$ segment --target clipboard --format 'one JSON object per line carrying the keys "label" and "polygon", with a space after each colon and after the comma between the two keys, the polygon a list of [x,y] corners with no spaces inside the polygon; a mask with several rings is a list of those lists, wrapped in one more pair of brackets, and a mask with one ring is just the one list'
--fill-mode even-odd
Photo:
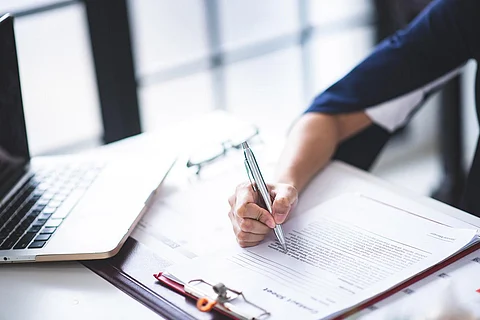
{"label": "clipboard", "polygon": [[[460,259],[475,251],[480,250],[480,243],[477,243],[469,247],[448,258],[440,263],[427,269],[406,281],[377,296],[370,299],[338,315],[334,316],[333,320],[341,320],[351,316],[358,312],[375,304],[407,288],[418,281],[427,277],[437,272]],[[153,274],[158,282],[184,296],[197,300],[197,309],[200,299],[207,297],[210,299],[215,299],[214,294],[209,294],[201,290],[196,290],[190,285],[185,286],[179,282],[166,277],[163,273]],[[269,318],[271,313],[247,300],[245,300],[247,304],[255,306],[266,313],[257,315],[241,314],[242,310],[235,310],[236,312],[219,307],[223,304],[218,304],[212,307],[209,311],[214,310],[233,319],[263,320]],[[189,282],[196,281],[201,281],[213,290],[213,285],[200,279],[195,279]]]}
{"label": "clipboard", "polygon": [[171,289],[185,296],[197,300],[196,305],[198,310],[204,312],[209,312],[214,310],[233,319],[244,320],[261,320],[268,319],[271,314],[267,310],[256,304],[248,300],[242,292],[228,287],[222,283],[218,283],[214,285],[202,279],[193,279],[186,284],[182,284],[166,276],[162,273],[154,274],[154,276],[157,280]]}

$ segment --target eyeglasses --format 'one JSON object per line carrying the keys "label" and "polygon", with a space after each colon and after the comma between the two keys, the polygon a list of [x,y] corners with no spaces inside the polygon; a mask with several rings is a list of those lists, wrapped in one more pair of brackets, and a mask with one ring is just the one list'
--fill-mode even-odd
{"label": "eyeglasses", "polygon": [[226,155],[231,150],[241,150],[242,148],[241,143],[247,141],[249,143],[256,139],[262,142],[259,137],[259,129],[252,126],[250,130],[243,130],[235,133],[230,137],[224,141],[206,144],[199,147],[200,148],[190,156],[186,164],[187,168],[195,168],[195,173],[198,175],[203,167]]}

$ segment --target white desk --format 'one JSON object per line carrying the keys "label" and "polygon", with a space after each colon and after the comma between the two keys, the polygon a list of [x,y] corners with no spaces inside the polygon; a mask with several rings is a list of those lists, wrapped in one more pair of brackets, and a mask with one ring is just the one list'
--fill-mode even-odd
{"label": "white desk", "polygon": [[50,263],[15,265],[2,265],[0,269],[0,320],[59,319],[120,319],[124,320],[139,319],[159,319],[160,317],[101,278],[79,263]]}
{"label": "white desk", "polygon": [[[0,320],[7,319],[63,319],[160,319],[157,315],[78,263],[60,263],[17,265],[0,265]],[[396,203],[406,209],[410,206],[424,205],[426,210],[433,209],[469,223],[480,227],[480,219],[446,205],[425,197],[416,195],[400,187],[396,187],[366,173],[340,163],[334,163],[317,177],[301,196],[297,210],[303,210],[344,192],[359,192],[388,200],[392,205]],[[108,152],[153,152],[158,153],[169,148],[174,148],[184,144],[192,137],[188,134],[180,135],[179,132],[185,132],[185,127],[156,135],[143,135],[108,147]],[[315,199],[314,201],[303,201],[304,198]],[[226,202],[226,197],[218,200]],[[405,202],[405,197],[411,200]],[[176,136],[175,141],[170,138]]]}
{"label": "white desk", "polygon": [[[79,263],[75,262],[65,263],[38,263],[30,264],[0,265],[0,320],[59,319],[63,320],[92,319],[161,319],[158,315],[121,291]],[[121,156],[122,153],[134,153],[146,156],[150,154],[160,154],[164,152],[177,152],[195,144],[193,137],[202,140],[202,132],[208,135],[208,130],[215,122],[217,130],[228,130],[232,125],[222,120],[224,115],[210,115],[205,120],[195,122],[201,127],[197,128],[188,123],[182,123],[152,135],[146,134],[109,145],[103,148],[90,151],[95,153],[104,152]]]}

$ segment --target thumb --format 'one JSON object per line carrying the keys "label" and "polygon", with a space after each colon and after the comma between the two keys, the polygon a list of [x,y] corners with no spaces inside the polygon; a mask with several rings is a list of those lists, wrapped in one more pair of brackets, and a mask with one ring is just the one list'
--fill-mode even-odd
{"label": "thumb", "polygon": [[296,189],[290,186],[285,186],[287,187],[282,187],[275,190],[275,197],[273,202],[272,209],[275,221],[278,224],[282,224],[286,219],[291,210],[292,206],[295,202],[297,198],[297,194]]}

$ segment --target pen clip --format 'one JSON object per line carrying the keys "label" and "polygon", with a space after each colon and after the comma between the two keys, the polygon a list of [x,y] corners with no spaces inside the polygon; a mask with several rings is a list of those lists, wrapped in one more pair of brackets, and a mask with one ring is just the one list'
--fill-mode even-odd
{"label": "pen clip", "polygon": [[247,159],[244,159],[244,162],[246,169],[248,177],[252,186],[253,191],[256,192],[257,192],[256,184],[253,178],[250,165]]}

